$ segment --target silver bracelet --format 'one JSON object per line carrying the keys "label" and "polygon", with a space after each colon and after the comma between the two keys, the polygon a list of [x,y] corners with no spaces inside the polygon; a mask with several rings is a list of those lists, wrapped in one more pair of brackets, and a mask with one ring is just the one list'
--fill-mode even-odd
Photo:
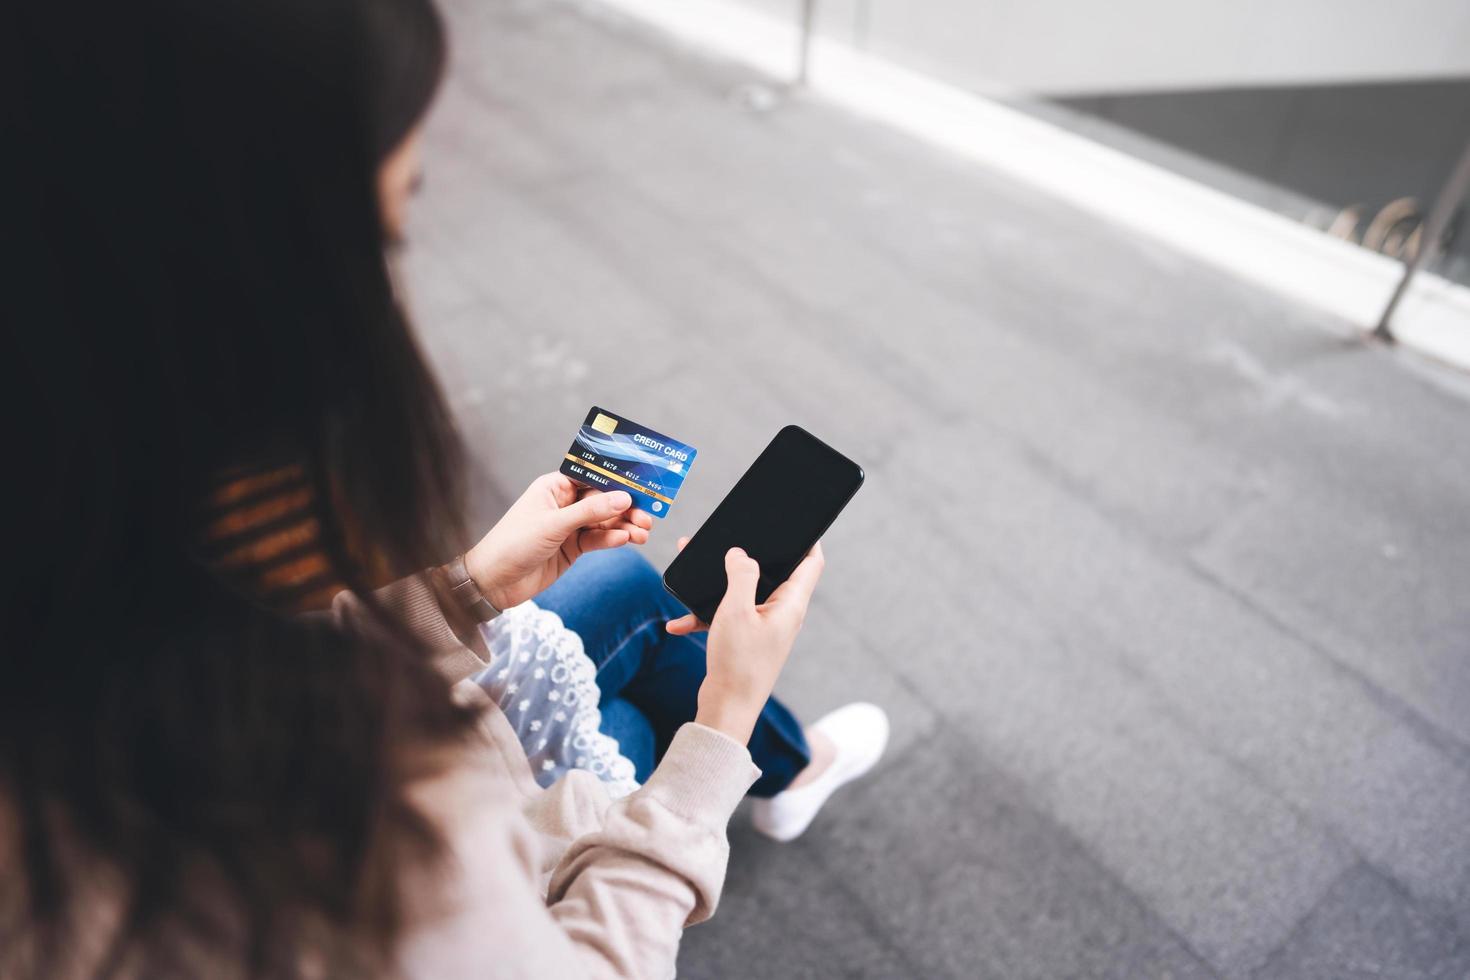
{"label": "silver bracelet", "polygon": [[501,611],[494,606],[482,593],[476,583],[468,573],[463,554],[443,566],[443,571],[447,577],[450,593],[459,604],[476,622],[483,623],[488,622],[500,615]]}

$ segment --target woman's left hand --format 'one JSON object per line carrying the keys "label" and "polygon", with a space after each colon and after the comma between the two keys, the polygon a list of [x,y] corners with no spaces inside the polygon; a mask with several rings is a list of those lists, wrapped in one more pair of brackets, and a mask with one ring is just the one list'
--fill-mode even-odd
{"label": "woman's left hand", "polygon": [[489,602],[503,611],[544,591],[585,552],[617,547],[628,543],[645,544],[654,519],[632,505],[632,498],[624,491],[594,491],[578,486],[561,473],[555,472],[538,477],[482,540],[465,554],[466,569]]}

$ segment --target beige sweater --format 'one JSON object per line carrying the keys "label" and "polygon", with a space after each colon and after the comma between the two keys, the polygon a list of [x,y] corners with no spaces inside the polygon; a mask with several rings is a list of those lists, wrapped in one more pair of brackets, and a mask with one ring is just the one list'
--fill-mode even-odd
{"label": "beige sweater", "polygon": [[[400,964],[405,976],[448,980],[459,977],[614,978],[672,977],[682,929],[713,914],[729,858],[725,827],[735,807],[759,774],[746,748],[720,732],[692,723],[683,726],[645,787],[613,804],[592,774],[573,771],[547,791],[539,788],[509,722],[468,677],[485,665],[482,653],[459,642],[425,581],[411,577],[378,592],[433,649],[438,666],[456,683],[455,696],[484,703],[483,740],[458,767],[413,789],[415,801],[442,826],[451,851],[447,871],[428,879],[409,875],[405,886],[418,914],[401,947]],[[344,621],[363,615],[361,605],[348,593],[334,601],[333,613]]]}

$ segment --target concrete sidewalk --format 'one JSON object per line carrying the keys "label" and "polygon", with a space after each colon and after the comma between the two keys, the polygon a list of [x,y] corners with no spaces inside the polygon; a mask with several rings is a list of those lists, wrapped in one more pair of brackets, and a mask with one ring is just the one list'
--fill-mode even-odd
{"label": "concrete sidewalk", "polygon": [[429,134],[427,184],[404,259],[419,324],[490,481],[482,507],[556,465],[585,409],[595,401],[699,447],[690,480],[646,551],[661,567],[780,425],[796,420],[864,463],[869,483],[826,540],[830,569],[780,692],[806,717],[859,697],[883,703],[895,721],[891,752],[874,777],[842,794],[800,842],[774,846],[735,819],[730,883],[716,920],[687,934],[680,970],[687,977],[1470,977],[1470,383],[1349,339],[1347,330],[924,146],[798,97],[761,110],[748,72],[698,58],[590,6],[453,0],[456,59]]}

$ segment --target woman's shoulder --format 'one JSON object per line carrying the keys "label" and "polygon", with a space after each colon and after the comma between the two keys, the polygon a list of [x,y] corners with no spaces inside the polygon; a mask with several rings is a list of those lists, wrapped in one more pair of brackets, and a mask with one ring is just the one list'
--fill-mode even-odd
{"label": "woman's shoulder", "polygon": [[520,810],[528,798],[539,789],[531,775],[528,761],[510,725],[497,705],[470,679],[453,684],[451,691],[455,702],[478,709],[478,723],[466,738],[410,752],[407,768],[412,775],[408,795],[417,802],[432,804],[435,810],[445,805],[457,813],[472,805]]}

